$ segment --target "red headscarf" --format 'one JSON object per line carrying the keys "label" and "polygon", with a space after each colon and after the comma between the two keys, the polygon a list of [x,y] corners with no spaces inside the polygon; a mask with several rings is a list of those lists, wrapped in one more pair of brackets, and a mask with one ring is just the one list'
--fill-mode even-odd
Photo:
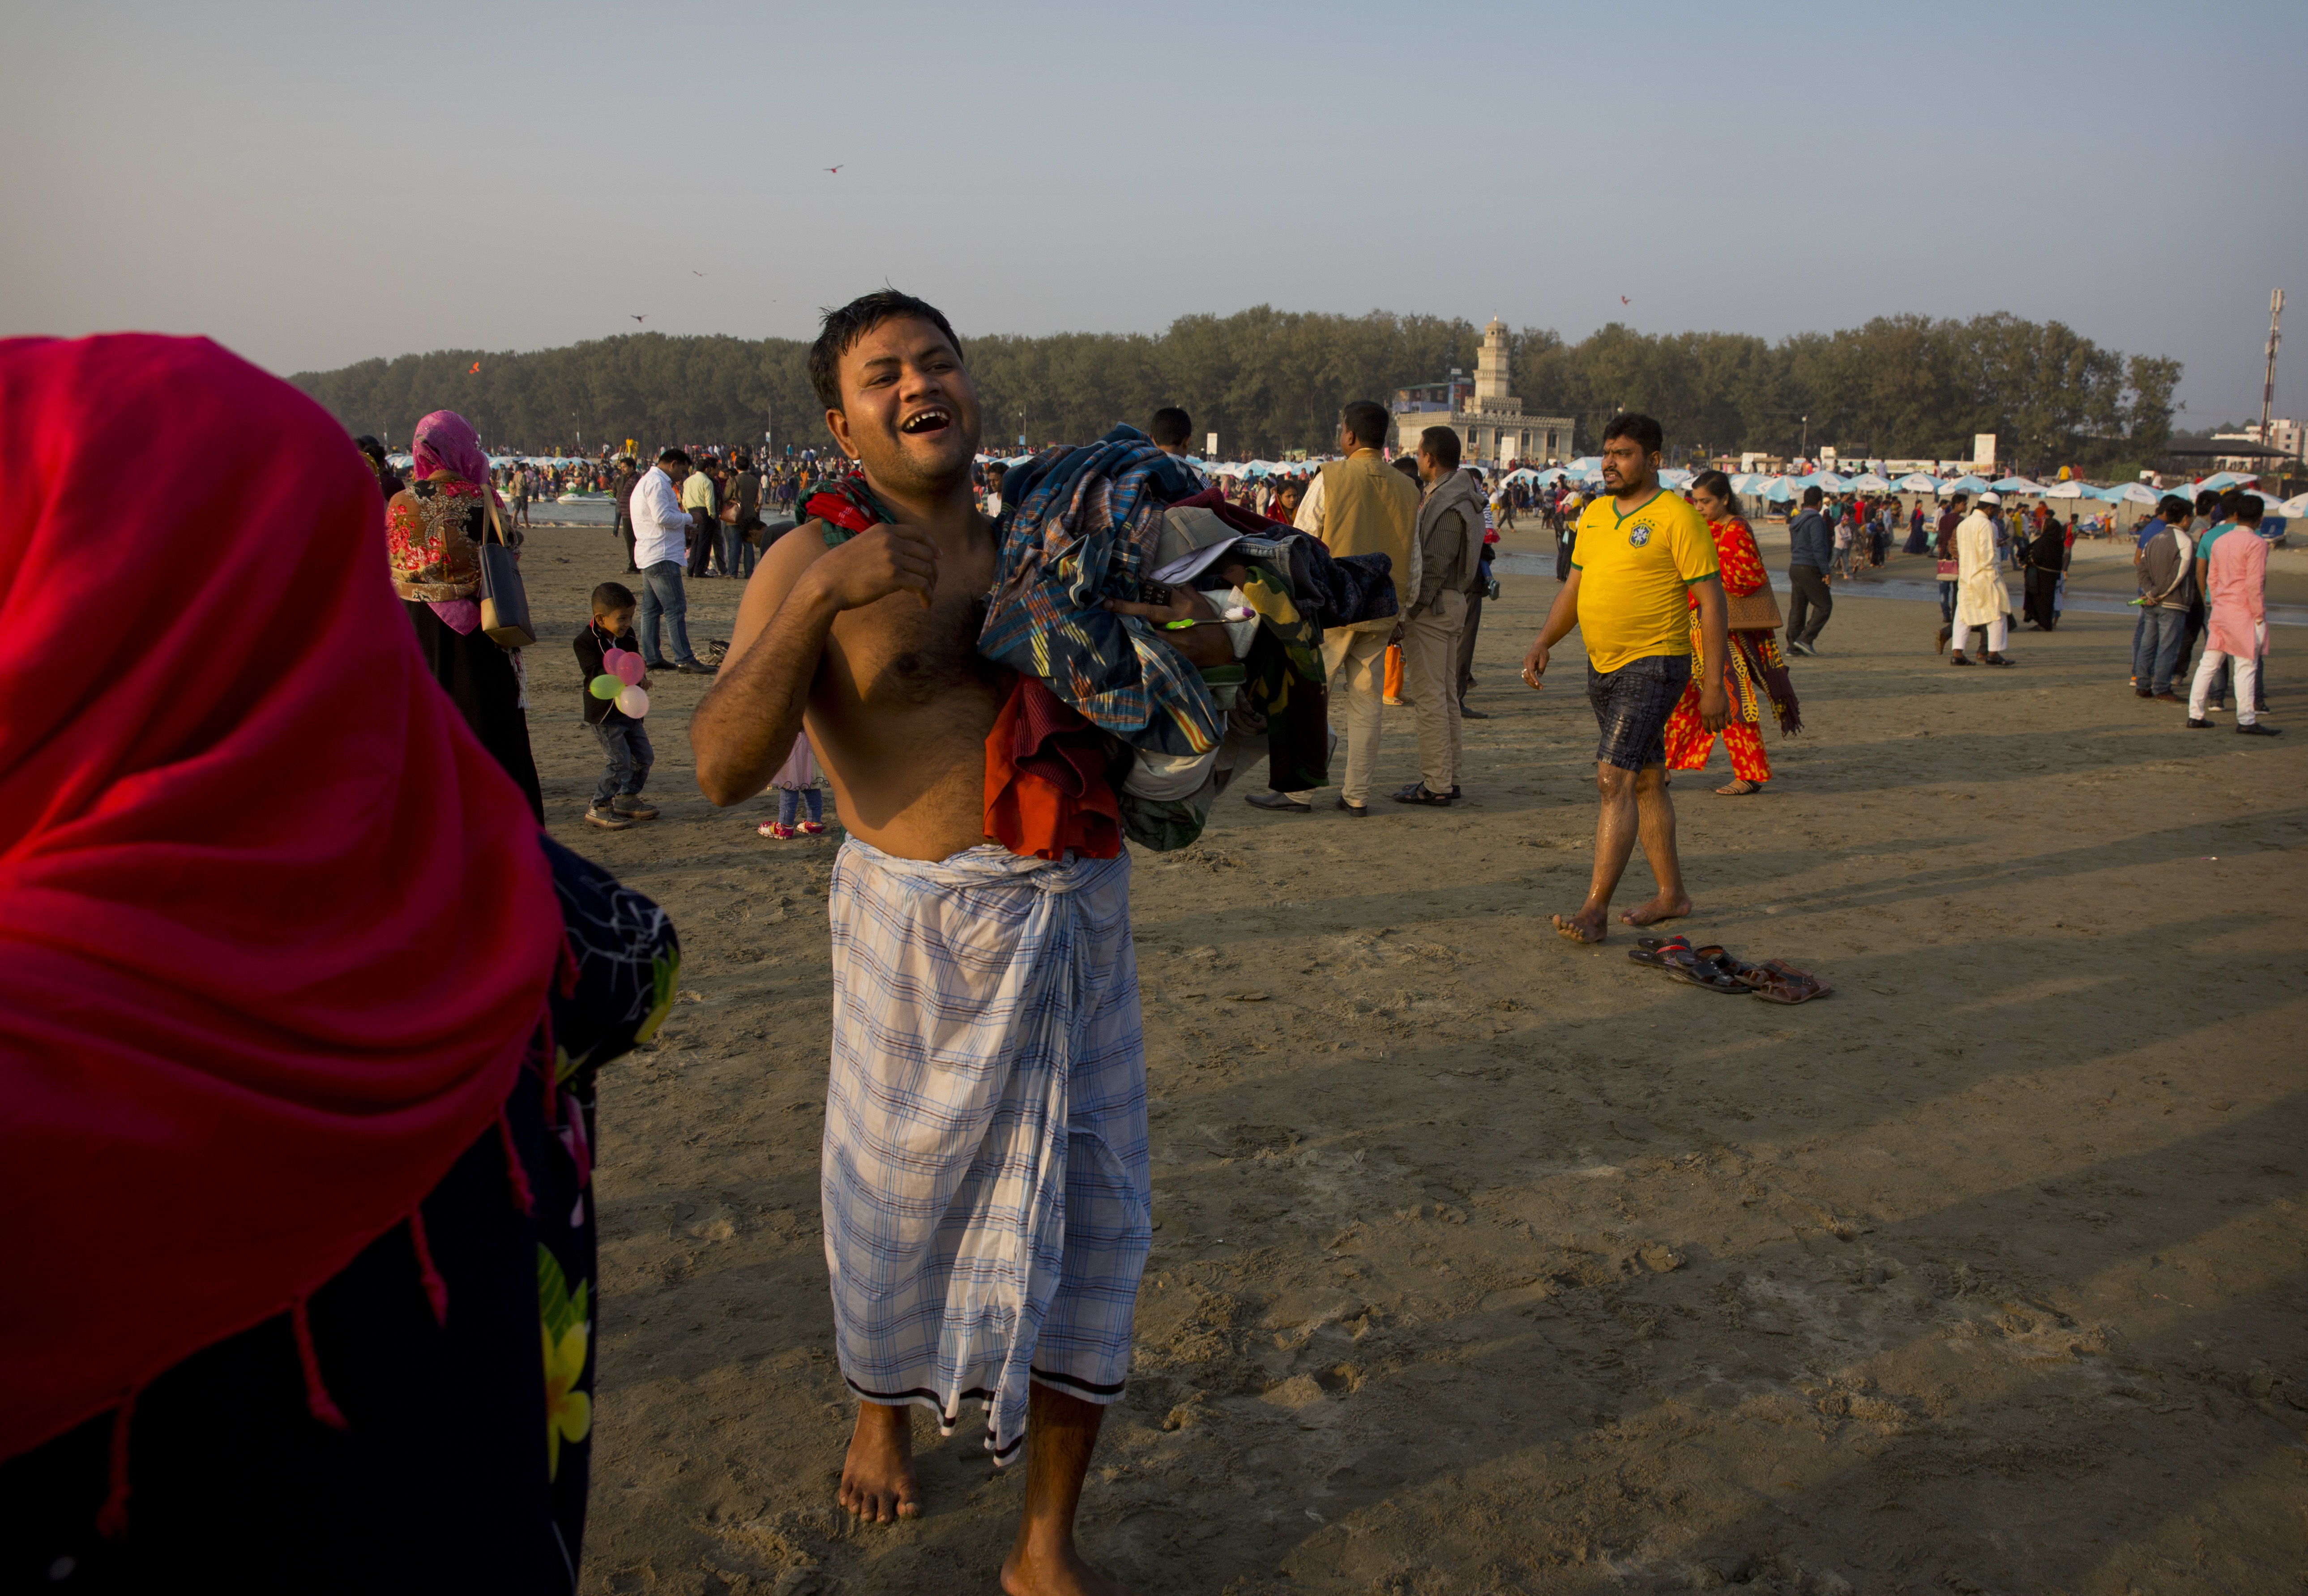
{"label": "red headscarf", "polygon": [[0,640],[9,663],[0,704],[0,1273],[12,1297],[0,1319],[0,1458],[16,1454],[113,1406],[187,1355],[297,1304],[414,1207],[497,1114],[535,1031],[564,938],[557,902],[525,800],[429,677],[389,583],[375,480],[338,423],[302,394],[205,341],[133,336],[0,342]]}

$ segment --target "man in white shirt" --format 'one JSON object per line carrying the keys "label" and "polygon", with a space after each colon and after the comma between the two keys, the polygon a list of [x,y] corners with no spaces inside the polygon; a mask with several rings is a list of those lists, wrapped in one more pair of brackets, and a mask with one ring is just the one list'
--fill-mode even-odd
{"label": "man in white shirt", "polygon": [[[677,486],[691,471],[690,457],[679,448],[667,448],[634,487],[630,505],[635,533],[634,560],[645,580],[638,608],[638,637],[647,669],[671,669],[683,674],[713,674],[712,669],[696,660],[687,635],[685,623],[685,554],[690,518],[683,507]],[[675,658],[668,665],[659,647],[659,616]]]}

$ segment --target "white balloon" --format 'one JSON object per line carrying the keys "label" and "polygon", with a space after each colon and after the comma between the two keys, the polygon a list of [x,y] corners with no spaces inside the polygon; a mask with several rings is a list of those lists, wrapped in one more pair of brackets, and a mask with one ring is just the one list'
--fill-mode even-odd
{"label": "white balloon", "polygon": [[621,712],[633,719],[641,719],[648,713],[650,703],[646,691],[637,686],[626,686],[619,692],[615,700],[616,705]]}

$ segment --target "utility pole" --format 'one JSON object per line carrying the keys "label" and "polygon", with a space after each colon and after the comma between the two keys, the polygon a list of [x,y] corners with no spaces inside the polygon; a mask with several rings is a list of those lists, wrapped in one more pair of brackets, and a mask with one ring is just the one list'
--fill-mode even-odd
{"label": "utility pole", "polygon": [[1801,418],[1803,425],[1803,440],[1799,458],[1808,461],[1808,418],[1807,414]]}
{"label": "utility pole", "polygon": [[2269,428],[2275,372],[2280,338],[2280,317],[2285,298],[2284,291],[2279,289],[2272,291],[2270,303],[2271,315],[2266,350],[2266,369],[2259,442],[2264,448],[2269,445]]}

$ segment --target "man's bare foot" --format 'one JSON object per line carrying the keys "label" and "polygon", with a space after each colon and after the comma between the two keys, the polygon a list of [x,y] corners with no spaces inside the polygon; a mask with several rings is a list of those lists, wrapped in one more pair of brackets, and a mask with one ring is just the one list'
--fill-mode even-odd
{"label": "man's bare foot", "polygon": [[1000,1572],[1002,1589],[1011,1596],[1133,1596],[1128,1589],[1089,1567],[1070,1543],[1045,1556],[1033,1556],[1014,1546]]}
{"label": "man's bare foot", "polygon": [[839,1494],[840,1505],[862,1522],[885,1523],[920,1516],[919,1487],[910,1462],[910,1411],[906,1407],[861,1402],[857,1424],[845,1459]]}
{"label": "man's bare foot", "polygon": [[1606,937],[1606,908],[1584,908],[1569,917],[1558,914],[1550,918],[1558,934],[1567,939],[1584,944],[1602,943]]}
{"label": "man's bare foot", "polygon": [[1623,912],[1621,917],[1623,923],[1638,927],[1652,925],[1666,919],[1686,916],[1692,910],[1691,902],[1687,896],[1672,900],[1660,896]]}

